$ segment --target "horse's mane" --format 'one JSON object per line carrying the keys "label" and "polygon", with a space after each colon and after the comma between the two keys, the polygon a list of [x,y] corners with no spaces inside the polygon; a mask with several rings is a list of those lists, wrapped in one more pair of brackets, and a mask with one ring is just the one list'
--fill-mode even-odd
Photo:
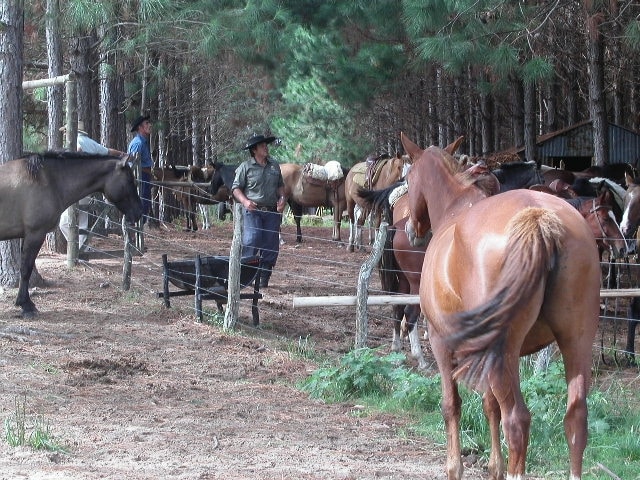
{"label": "horse's mane", "polygon": [[24,153],[23,159],[24,158],[28,174],[31,179],[35,179],[42,166],[46,161],[57,160],[75,160],[80,159],[85,160],[100,159],[98,160],[119,159],[117,156],[92,154],[83,152],[59,151],[46,151],[41,153],[36,153],[30,152]]}
{"label": "horse's mane", "polygon": [[[239,165],[229,165],[219,162],[214,162],[213,166],[215,170],[214,177],[217,175],[222,179],[222,183],[228,188],[231,188],[233,181],[235,177],[235,172]],[[213,177],[212,180],[213,183]]]}
{"label": "horse's mane", "polygon": [[[590,183],[599,184],[603,182],[607,185],[612,192],[617,205],[624,211],[624,199],[626,194],[626,190],[621,186],[614,181],[607,178],[600,177],[596,177],[588,180]],[[640,184],[640,179],[638,179],[637,183],[634,179],[634,183]]]}

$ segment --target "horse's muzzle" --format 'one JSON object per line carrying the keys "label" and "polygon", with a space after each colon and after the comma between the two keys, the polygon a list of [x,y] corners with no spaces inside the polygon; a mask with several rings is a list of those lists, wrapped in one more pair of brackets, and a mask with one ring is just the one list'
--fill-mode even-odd
{"label": "horse's muzzle", "polygon": [[423,237],[418,237],[413,226],[411,219],[409,219],[405,225],[405,232],[407,236],[409,243],[412,247],[421,247],[426,245],[428,240],[429,236],[428,234]]}

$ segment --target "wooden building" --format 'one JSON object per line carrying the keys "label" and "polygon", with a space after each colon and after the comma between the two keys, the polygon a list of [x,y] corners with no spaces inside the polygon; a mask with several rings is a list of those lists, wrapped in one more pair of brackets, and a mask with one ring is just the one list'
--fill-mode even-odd
{"label": "wooden building", "polygon": [[[540,136],[536,139],[537,151],[537,159],[541,164],[574,171],[580,171],[592,166],[593,156],[593,137],[591,120],[587,120],[572,126]],[[614,124],[609,124],[609,164],[628,163],[638,170],[640,167],[640,134]],[[520,157],[524,159],[524,146],[514,150]]]}

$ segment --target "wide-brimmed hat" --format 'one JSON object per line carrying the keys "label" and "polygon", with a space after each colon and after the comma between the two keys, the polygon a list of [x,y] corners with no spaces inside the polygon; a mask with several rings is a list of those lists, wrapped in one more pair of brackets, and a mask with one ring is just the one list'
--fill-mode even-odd
{"label": "wide-brimmed hat", "polygon": [[[84,128],[84,126],[83,121],[78,121],[78,125],[77,129],[78,133],[83,133],[84,135],[88,135]],[[68,126],[64,125],[58,129],[60,130],[58,131],[65,132],[66,132]]]}
{"label": "wide-brimmed hat", "polygon": [[276,140],[276,137],[272,136],[266,137],[262,135],[255,135],[255,134],[249,138],[246,143],[242,150],[248,150],[252,148],[252,147],[261,143],[265,143],[269,144]]}
{"label": "wide-brimmed hat", "polygon": [[142,116],[137,117],[133,123],[130,131],[133,132],[137,131],[138,127],[145,121],[150,119],[150,115],[144,116],[140,115]]}

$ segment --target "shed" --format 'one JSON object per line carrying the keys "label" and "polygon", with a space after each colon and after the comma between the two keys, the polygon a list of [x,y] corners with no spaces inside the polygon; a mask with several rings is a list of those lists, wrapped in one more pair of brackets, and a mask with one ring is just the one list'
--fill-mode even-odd
{"label": "shed", "polygon": [[[542,164],[558,168],[562,160],[565,169],[575,171],[583,170],[592,166],[593,150],[593,136],[591,120],[586,120],[566,128],[537,137],[536,141],[537,149],[537,158]],[[610,123],[609,128],[609,164],[619,164],[626,163],[631,165],[636,169],[640,167],[640,134],[626,128]],[[524,154],[524,147],[520,147],[515,150],[522,158]]]}

